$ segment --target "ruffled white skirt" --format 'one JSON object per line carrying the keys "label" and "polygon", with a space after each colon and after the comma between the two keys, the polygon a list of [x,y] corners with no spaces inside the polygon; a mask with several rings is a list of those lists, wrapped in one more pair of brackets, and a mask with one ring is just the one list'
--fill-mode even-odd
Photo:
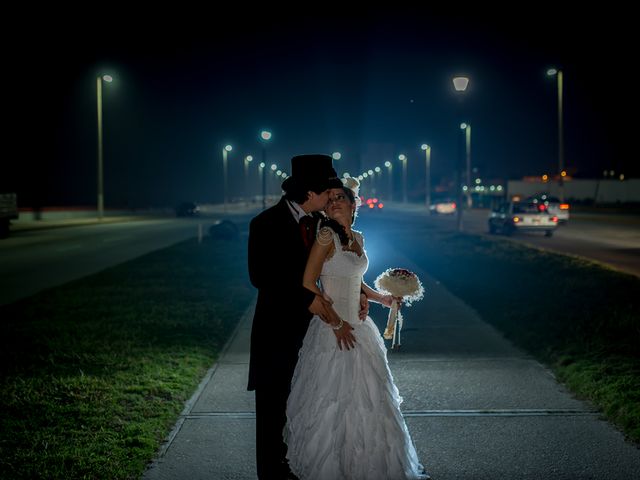
{"label": "ruffled white skirt", "polygon": [[292,389],[287,406],[287,424],[285,428],[285,440],[288,446],[287,456],[292,472],[302,480],[376,479],[385,480],[424,478],[416,452],[400,410],[401,398],[388,366],[384,342],[376,326],[370,318],[353,325],[357,344],[354,350],[339,350],[333,330],[318,318],[314,317],[306,334],[292,382]]}

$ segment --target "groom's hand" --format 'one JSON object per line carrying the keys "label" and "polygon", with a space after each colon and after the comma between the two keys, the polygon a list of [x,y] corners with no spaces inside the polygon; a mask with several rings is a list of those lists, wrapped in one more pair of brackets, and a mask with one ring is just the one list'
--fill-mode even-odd
{"label": "groom's hand", "polygon": [[319,295],[315,295],[314,300],[308,308],[311,313],[320,317],[323,321],[328,322],[329,320],[329,316],[328,307],[332,304],[329,300]]}
{"label": "groom's hand", "polygon": [[347,351],[355,347],[356,339],[352,332],[354,328],[347,322],[342,322],[342,327],[334,331],[340,350],[343,350],[343,346]]}

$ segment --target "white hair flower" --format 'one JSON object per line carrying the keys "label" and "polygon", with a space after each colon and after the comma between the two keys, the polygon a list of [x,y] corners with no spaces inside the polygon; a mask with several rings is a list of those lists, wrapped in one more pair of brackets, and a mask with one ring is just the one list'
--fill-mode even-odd
{"label": "white hair flower", "polygon": [[359,195],[360,182],[356,178],[350,177],[342,178],[342,182],[345,187],[352,191],[357,206],[361,205],[362,201]]}

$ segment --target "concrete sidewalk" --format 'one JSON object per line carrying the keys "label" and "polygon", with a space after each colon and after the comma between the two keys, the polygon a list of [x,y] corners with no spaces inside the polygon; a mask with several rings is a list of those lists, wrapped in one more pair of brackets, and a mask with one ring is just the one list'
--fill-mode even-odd
{"label": "concrete sidewalk", "polygon": [[[418,273],[425,287],[425,299],[404,310],[405,324],[402,350],[389,352],[391,369],[404,400],[403,411],[421,460],[434,479],[640,479],[640,450],[625,441],[621,433],[600,418],[591,406],[572,397],[554,378],[550,371],[508,342],[494,329],[480,319],[476,313],[405,257],[391,253],[385,260],[390,265],[401,265]],[[153,463],[142,477],[147,480],[170,479],[256,479],[254,442],[255,424],[253,393],[246,391],[249,337],[253,310],[249,308],[217,364],[211,369],[185,408],[177,424]],[[386,311],[374,304],[370,314],[381,329],[386,321]]]}

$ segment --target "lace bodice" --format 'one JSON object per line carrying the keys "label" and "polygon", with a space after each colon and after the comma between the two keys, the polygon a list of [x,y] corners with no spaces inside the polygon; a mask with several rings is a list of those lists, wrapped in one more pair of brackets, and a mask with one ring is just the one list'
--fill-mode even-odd
{"label": "lace bodice", "polygon": [[359,302],[362,278],[368,267],[368,261],[364,247],[362,235],[354,231],[354,238],[362,247],[362,257],[355,252],[343,250],[337,234],[333,232],[333,238],[335,249],[334,253],[324,264],[321,272],[320,279],[322,289],[334,302],[333,307],[343,320],[349,322],[358,322]]}

